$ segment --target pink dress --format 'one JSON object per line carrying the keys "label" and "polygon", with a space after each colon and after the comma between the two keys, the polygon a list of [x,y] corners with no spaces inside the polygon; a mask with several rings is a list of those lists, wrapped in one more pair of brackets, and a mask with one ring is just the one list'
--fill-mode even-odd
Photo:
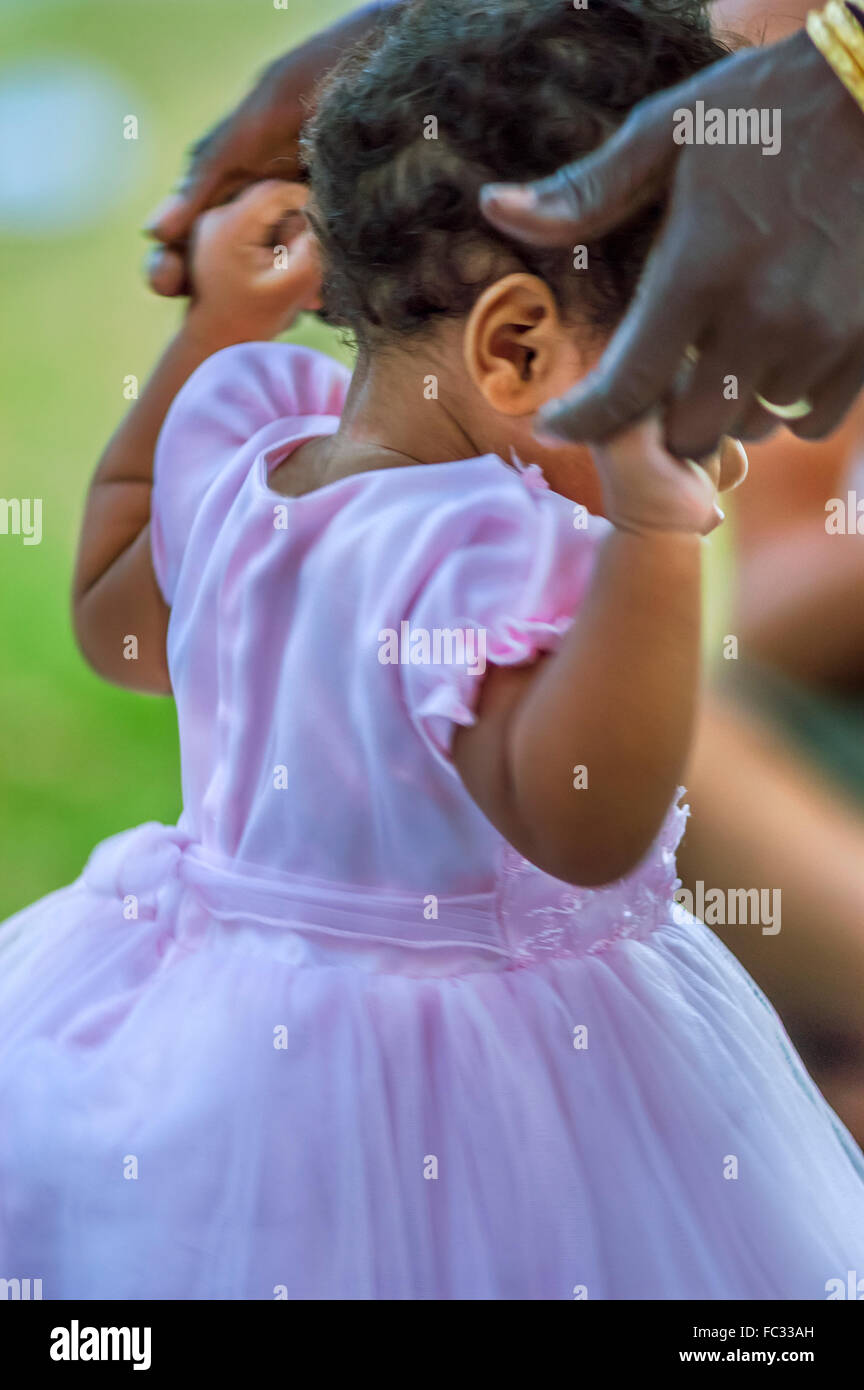
{"label": "pink dress", "polygon": [[158,580],[172,608],[168,650],[180,728],[184,812],[177,827],[145,823],[98,846],[78,881],[37,903],[0,928],[0,1278],[42,1279],[44,1298],[187,1299],[820,1299],[851,1270],[864,1271],[864,1167],[854,1143],[812,1085],[770,1005],[718,939],[671,903],[684,811],[673,806],[654,850],[630,877],[597,891],[570,887],[531,867],[500,838],[466,793],[448,757],[454,726],[471,724],[483,663],[451,634],[484,635],[488,662],[511,665],[555,648],[587,590],[603,521],[578,529],[572,504],[549,491],[536,467],[519,472],[496,457],[368,472],[291,501],[268,488],[268,469],[302,442],[336,429],[348,375],[328,358],[292,346],[255,344],[223,350],[202,366],[175,400],[159,442],[153,503],[153,552]]}

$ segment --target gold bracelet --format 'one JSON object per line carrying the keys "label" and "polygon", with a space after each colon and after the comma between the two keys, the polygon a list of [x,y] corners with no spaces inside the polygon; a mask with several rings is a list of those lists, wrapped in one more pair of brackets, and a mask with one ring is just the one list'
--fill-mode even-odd
{"label": "gold bracelet", "polygon": [[824,19],[842,46],[864,72],[864,29],[851,12],[844,0],[829,0],[822,12]]}
{"label": "gold bracelet", "polygon": [[807,17],[806,26],[808,34],[811,40],[860,108],[864,111],[864,73],[849,55],[846,49],[841,46],[834,33],[825,22],[820,12],[810,12]]}

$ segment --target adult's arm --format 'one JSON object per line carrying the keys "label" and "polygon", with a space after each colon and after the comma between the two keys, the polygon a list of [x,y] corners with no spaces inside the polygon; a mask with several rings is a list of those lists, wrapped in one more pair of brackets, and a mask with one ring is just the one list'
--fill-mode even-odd
{"label": "adult's arm", "polygon": [[159,244],[151,253],[147,273],[152,288],[159,294],[171,296],[189,292],[186,270],[186,245],[196,220],[207,209],[225,202],[245,186],[262,179],[277,177],[290,181],[298,177],[298,143],[301,126],[308,115],[313,88],[348,47],[383,22],[403,0],[373,0],[269,65],[242,103],[193,146],[188,170],[179,188],[152,215],[146,227]]}
{"label": "adult's arm", "polygon": [[[570,440],[602,441],[654,408],[664,411],[666,447],[680,457],[700,458],[716,447],[721,434],[760,439],[778,422],[755,401],[756,392],[774,404],[789,404],[806,396],[814,408],[790,426],[802,438],[822,437],[838,423],[864,382],[864,114],[803,30],[782,42],[733,55],[679,86],[639,104],[616,134],[598,152],[524,188],[493,184],[483,192],[484,210],[496,227],[541,246],[587,244],[663,194],[668,196],[668,211],[634,301],[599,366],[574,392],[548,407],[543,429]],[[780,111],[780,150],[763,155],[761,144],[676,144],[675,111],[696,109],[697,100],[707,109]],[[689,346],[699,349],[698,363],[682,382],[680,367]]]}

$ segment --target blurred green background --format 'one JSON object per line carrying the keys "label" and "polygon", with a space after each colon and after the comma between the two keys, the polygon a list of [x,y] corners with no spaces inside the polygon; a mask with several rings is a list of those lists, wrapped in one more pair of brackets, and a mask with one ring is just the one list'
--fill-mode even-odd
{"label": "blurred green background", "polygon": [[[0,339],[0,497],[43,498],[42,544],[24,547],[21,537],[0,534],[0,739],[0,918],[76,876],[97,840],[146,819],[175,820],[180,811],[179,764],[174,704],[109,687],[90,672],[76,650],[69,621],[68,598],[77,533],[87,483],[102,448],[128,406],[121,391],[126,374],[143,380],[178,318],[178,306],[153,297],[143,286],[141,222],[179,176],[186,147],[241,97],[262,65],[354,6],[341,0],[289,0],[288,10],[257,0],[2,0],[0,23],[0,290],[3,330]],[[290,337],[346,356],[329,329],[305,317]],[[138,140],[123,139],[123,119],[138,116]]]}
{"label": "blurred green background", "polygon": [[[240,98],[265,63],[354,7],[345,0],[289,0],[289,9],[276,9],[272,0],[4,0],[0,17],[0,270],[4,327],[0,344],[0,497],[43,498],[42,544],[24,547],[20,537],[0,535],[0,616],[2,765],[0,769],[0,918],[77,876],[93,845],[109,834],[148,819],[174,821],[180,812],[178,747],[173,703],[117,690],[94,677],[77,652],[69,623],[68,598],[78,526],[88,480],[102,448],[127,407],[122,393],[124,377],[133,374],[143,381],[181,310],[146,291],[140,271],[146,247],[139,229],[148,212],[169,190],[183,167],[183,151]],[[336,336],[318,321],[303,318],[291,337],[348,359]],[[123,139],[124,117],[138,116],[138,140]]]}

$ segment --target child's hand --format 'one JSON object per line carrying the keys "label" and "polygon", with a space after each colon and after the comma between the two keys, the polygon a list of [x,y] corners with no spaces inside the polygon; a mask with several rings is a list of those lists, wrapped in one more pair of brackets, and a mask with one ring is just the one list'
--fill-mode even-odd
{"label": "child's hand", "polygon": [[716,501],[717,494],[738,486],[747,474],[747,456],[739,441],[724,437],[718,452],[701,465],[672,457],[663,446],[660,422],[655,416],[621,432],[592,451],[603,487],[605,516],[618,528],[635,532],[676,531],[707,534],[725,518]]}
{"label": "child's hand", "polygon": [[199,333],[223,345],[244,341],[270,339],[291,325],[301,310],[320,308],[321,271],[314,237],[304,224],[301,212],[308,196],[305,186],[270,179],[250,186],[234,201],[203,214],[196,226],[191,260],[193,297],[189,316]]}

